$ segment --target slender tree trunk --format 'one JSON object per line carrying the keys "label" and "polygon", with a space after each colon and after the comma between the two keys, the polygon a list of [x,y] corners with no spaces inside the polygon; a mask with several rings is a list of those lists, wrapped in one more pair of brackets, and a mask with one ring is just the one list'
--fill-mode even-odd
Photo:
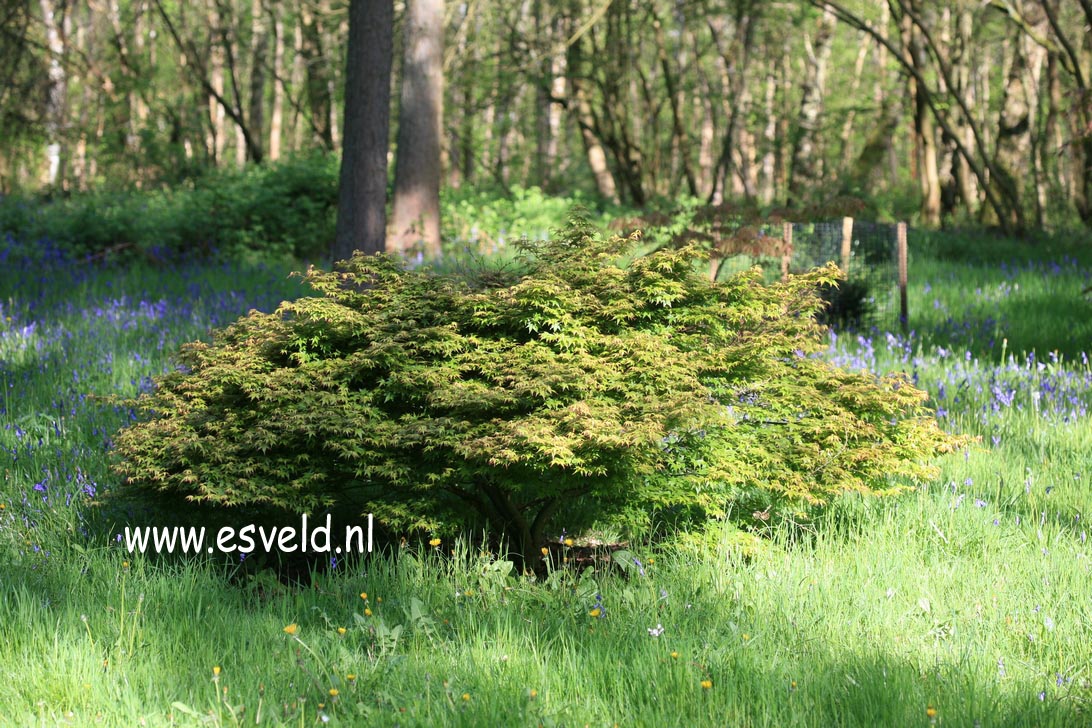
{"label": "slender tree trunk", "polygon": [[593,130],[595,123],[592,108],[582,87],[573,82],[574,93],[577,110],[577,117],[588,163],[594,177],[599,195],[603,198],[618,203],[617,187],[613,176],[608,165],[606,154]]}
{"label": "slender tree trunk", "polygon": [[[224,98],[225,88],[224,63],[224,51],[220,44],[214,41],[211,43],[208,63],[210,92],[208,99],[210,125],[210,134],[208,146],[209,154],[215,165],[220,165],[223,160],[227,137],[225,128],[226,112],[220,100]],[[217,35],[222,22],[214,0],[210,0],[208,20],[210,30],[213,35]]]}
{"label": "slender tree trunk", "polygon": [[991,180],[999,189],[999,195],[1018,202],[1007,211],[1007,225],[1019,231],[1024,229],[1024,215],[1020,202],[1023,198],[1022,180],[1027,176],[1031,146],[1030,142],[1031,114],[1025,80],[1027,60],[1018,34],[1010,44],[1012,55],[1005,81],[1001,111],[998,124],[997,149],[997,171]]}
{"label": "slender tree trunk", "polygon": [[828,62],[831,54],[835,17],[832,11],[824,10],[815,32],[814,40],[810,42],[805,37],[805,45],[808,50],[808,59],[803,83],[802,98],[798,118],[798,128],[794,141],[789,186],[790,204],[798,204],[810,190],[816,190],[821,180],[821,158],[818,150],[820,126],[826,82]]}
{"label": "slender tree trunk", "polygon": [[[693,114],[700,119],[700,128],[698,158],[698,196],[707,199],[712,193],[714,166],[713,146],[716,136],[716,114],[713,102],[713,88],[707,73],[699,62],[696,69],[699,93],[693,98]],[[699,44],[696,34],[689,33],[690,42],[695,52],[695,57],[699,56]]]}
{"label": "slender tree trunk", "polygon": [[347,259],[356,249],[368,254],[385,251],[386,218],[387,163],[393,43],[393,0],[350,0],[343,134],[344,143],[339,182],[339,202],[335,240],[332,254],[335,259]]}
{"label": "slender tree trunk", "polygon": [[310,123],[315,135],[325,150],[332,150],[336,149],[331,125],[332,103],[328,62],[325,56],[322,43],[322,34],[318,19],[308,3],[300,3],[300,23],[302,43],[300,49],[305,67],[307,96],[310,108]]}
{"label": "slender tree trunk", "polygon": [[387,251],[405,253],[418,246],[426,257],[439,258],[441,254],[439,193],[441,174],[440,162],[443,101],[443,0],[408,0],[405,22],[404,51],[391,234],[387,240]]}
{"label": "slender tree trunk", "polygon": [[251,47],[248,127],[256,143],[260,146],[264,137],[265,117],[265,93],[268,51],[267,29],[261,0],[252,0],[252,24]]}
{"label": "slender tree trunk", "polygon": [[285,52],[284,25],[276,8],[271,8],[270,13],[270,20],[274,38],[273,65],[273,74],[274,80],[270,116],[269,145],[269,158],[274,161],[280,158],[283,130],[284,85],[281,81],[283,77]]}
{"label": "slender tree trunk", "polygon": [[[920,213],[923,224],[933,226],[940,225],[941,199],[941,189],[938,162],[938,150],[936,128],[929,104],[928,91],[912,76],[907,82],[913,110],[913,121],[914,161],[922,199]],[[919,27],[907,14],[903,19],[903,46],[907,63],[924,75],[928,66],[928,51]]]}
{"label": "slender tree trunk", "polygon": [[682,111],[683,101],[681,89],[669,56],[663,25],[658,19],[653,19],[657,49],[657,56],[663,77],[672,119],[672,144],[690,195],[697,196],[698,192],[697,180],[691,165],[689,155],[690,144]]}
{"label": "slender tree trunk", "polygon": [[44,183],[50,187],[62,186],[64,179],[64,161],[63,138],[64,133],[68,79],[62,60],[65,52],[64,21],[64,4],[58,8],[52,0],[39,0],[46,32],[46,44],[49,54],[47,69],[48,85],[45,114],[46,148],[46,167],[43,179]]}
{"label": "slender tree trunk", "polygon": [[[849,166],[852,155],[852,140],[857,111],[854,104],[846,113],[839,138],[841,146],[841,167],[843,171]],[[856,99],[860,90],[865,62],[868,56],[871,45],[866,37],[862,37],[859,41],[859,48],[854,68],[854,73],[849,95],[850,99]]]}
{"label": "slender tree trunk", "polygon": [[776,197],[777,169],[777,156],[778,138],[777,134],[779,119],[775,102],[777,82],[776,69],[771,65],[767,71],[764,96],[764,115],[766,122],[763,132],[763,139],[764,151],[762,157],[759,193],[759,198],[763,205],[770,205]]}
{"label": "slender tree trunk", "polygon": [[[293,57],[290,88],[298,94],[305,85],[304,81],[306,72],[303,33],[302,25],[297,21],[294,27],[293,48]],[[302,111],[302,103],[297,103],[293,105],[292,126],[292,133],[291,146],[294,151],[299,151],[304,147],[305,139],[305,122]]]}

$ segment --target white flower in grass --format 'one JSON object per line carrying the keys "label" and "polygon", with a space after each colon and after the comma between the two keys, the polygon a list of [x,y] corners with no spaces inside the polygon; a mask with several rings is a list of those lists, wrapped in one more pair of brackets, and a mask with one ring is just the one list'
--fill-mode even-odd
{"label": "white flower in grass", "polygon": [[648,628],[648,632],[651,637],[657,637],[664,633],[664,629],[660,623],[658,623],[655,628]]}

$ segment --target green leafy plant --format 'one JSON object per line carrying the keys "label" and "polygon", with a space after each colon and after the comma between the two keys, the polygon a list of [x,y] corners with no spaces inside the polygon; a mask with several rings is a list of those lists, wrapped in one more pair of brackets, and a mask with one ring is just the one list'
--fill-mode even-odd
{"label": "green leafy plant", "polygon": [[519,242],[524,274],[515,281],[474,286],[462,277],[406,268],[399,258],[357,255],[328,272],[312,269],[304,276],[317,295],[282,304],[273,314],[253,312],[217,334],[213,341],[183,346],[177,370],[158,379],[154,391],[128,403],[144,415],[116,436],[117,468],[131,483],[222,505],[263,504],[299,511],[351,504],[396,527],[442,530],[487,525],[513,542],[523,567],[534,567],[550,525],[574,531],[600,521],[679,507],[704,518],[726,515],[735,500],[757,489],[779,504],[818,504],[841,492],[896,493],[909,486],[891,476],[929,477],[928,457],[960,443],[940,430],[923,405],[925,395],[900,376],[879,378],[840,370],[811,355],[821,343],[815,287],[835,281],[833,266],[766,287],[755,270],[714,285],[696,269],[701,254],[692,246],[661,250],[623,266],[639,236],[602,238],[578,216],[550,242]]}

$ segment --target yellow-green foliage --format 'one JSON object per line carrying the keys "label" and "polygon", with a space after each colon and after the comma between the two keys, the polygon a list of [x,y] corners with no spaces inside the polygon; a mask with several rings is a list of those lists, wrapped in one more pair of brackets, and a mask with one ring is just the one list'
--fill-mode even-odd
{"label": "yellow-green foliage", "polygon": [[668,508],[711,516],[724,514],[741,495],[759,490],[780,504],[819,503],[842,491],[893,492],[903,488],[891,476],[928,477],[927,457],[954,444],[923,408],[925,395],[902,378],[848,374],[811,355],[820,343],[815,286],[834,282],[834,267],[765,287],[754,270],[715,285],[696,272],[694,248],[660,251],[622,266],[636,238],[601,238],[576,219],[553,242],[521,243],[525,274],[509,285],[475,286],[462,277],[405,269],[400,259],[357,255],[333,272],[309,271],[305,276],[317,295],[281,305],[273,314],[251,312],[206,343],[188,344],[179,355],[180,370],[160,378],[154,391],[131,403],[145,415],[117,436],[118,469],[130,482],[224,505],[267,503],[299,512],[349,502],[397,527],[449,528],[487,524],[507,534],[532,563],[549,525],[574,531],[596,518]]}

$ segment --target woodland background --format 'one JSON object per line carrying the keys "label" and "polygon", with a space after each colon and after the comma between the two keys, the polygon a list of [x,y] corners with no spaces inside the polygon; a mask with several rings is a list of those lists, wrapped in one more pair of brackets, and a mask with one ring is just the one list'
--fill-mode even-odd
{"label": "woodland background", "polygon": [[[877,219],[911,215],[919,225],[981,224],[1019,235],[1035,229],[1092,226],[1092,0],[786,0],[780,3],[751,0],[471,0],[463,2],[426,1],[394,5],[392,102],[402,117],[390,126],[391,142],[408,123],[441,125],[439,159],[418,155],[412,164],[450,189],[467,186],[507,189],[537,186],[548,192],[584,190],[602,199],[639,207],[657,199],[687,195],[707,201],[746,200],[762,206],[798,205],[848,194],[866,199]],[[5,0],[0,10],[0,193],[44,189],[59,194],[99,187],[178,185],[215,169],[261,164],[299,153],[340,151],[350,4],[332,0]],[[383,3],[358,0],[363,16]]]}

